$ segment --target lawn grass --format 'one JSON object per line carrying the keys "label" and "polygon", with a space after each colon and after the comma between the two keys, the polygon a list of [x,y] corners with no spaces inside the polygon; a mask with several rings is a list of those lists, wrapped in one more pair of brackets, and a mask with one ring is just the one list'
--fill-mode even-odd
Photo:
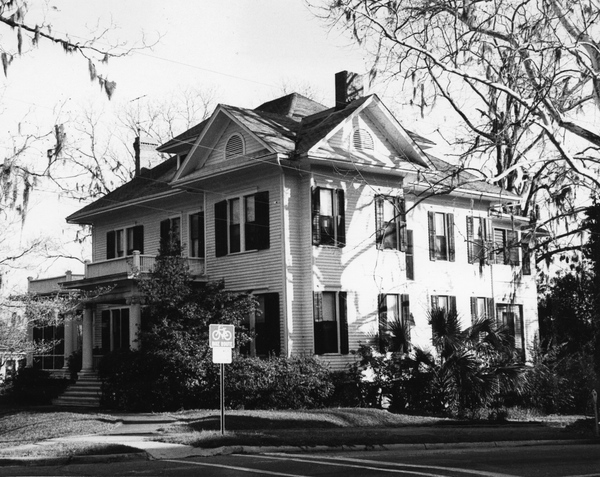
{"label": "lawn grass", "polygon": [[0,449],[33,443],[54,438],[75,435],[96,434],[105,432],[110,430],[118,425],[118,419],[110,415],[93,413],[89,414],[85,413],[29,411],[15,411],[0,415]]}
{"label": "lawn grass", "polygon": [[261,446],[277,445],[310,446],[335,443],[337,445],[363,445],[368,434],[368,442],[374,445],[389,442],[390,429],[411,426],[432,426],[438,424],[456,422],[452,419],[394,414],[382,410],[358,408],[341,408],[304,411],[227,411],[225,417],[226,432],[222,435],[220,431],[220,414],[215,411],[190,411],[170,415],[180,422],[162,428],[160,441],[210,448],[230,445]]}

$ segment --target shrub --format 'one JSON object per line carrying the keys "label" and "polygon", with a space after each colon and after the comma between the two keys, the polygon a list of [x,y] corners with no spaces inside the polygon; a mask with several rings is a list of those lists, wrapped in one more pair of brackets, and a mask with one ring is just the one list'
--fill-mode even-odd
{"label": "shrub", "polygon": [[11,403],[15,404],[34,405],[40,405],[51,404],[52,399],[57,397],[69,384],[69,380],[61,378],[53,378],[48,371],[26,367],[19,369],[11,387],[7,390],[6,400]]}
{"label": "shrub", "polygon": [[226,367],[226,390],[225,397],[228,404],[233,408],[258,409],[299,409],[323,407],[334,391],[330,373],[327,367],[313,357],[295,357],[289,358],[272,356],[267,359],[244,357],[238,356],[232,364]]}

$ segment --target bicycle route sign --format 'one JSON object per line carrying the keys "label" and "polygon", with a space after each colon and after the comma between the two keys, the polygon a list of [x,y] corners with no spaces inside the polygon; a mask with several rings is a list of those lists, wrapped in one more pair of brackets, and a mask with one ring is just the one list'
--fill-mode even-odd
{"label": "bicycle route sign", "polygon": [[209,346],[212,348],[235,348],[235,334],[234,325],[214,324],[209,324]]}

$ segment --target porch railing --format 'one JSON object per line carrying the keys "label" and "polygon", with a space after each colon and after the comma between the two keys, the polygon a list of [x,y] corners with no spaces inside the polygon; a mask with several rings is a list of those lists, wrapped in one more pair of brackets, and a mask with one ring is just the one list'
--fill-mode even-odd
{"label": "porch railing", "polygon": [[[126,274],[129,279],[141,273],[147,273],[151,271],[155,263],[155,256],[151,255],[143,255],[135,250],[131,256],[114,258],[114,259],[86,263],[85,268],[85,279],[96,278],[119,274]],[[190,269],[191,274],[195,276],[200,276],[205,275],[204,258],[185,258]]]}

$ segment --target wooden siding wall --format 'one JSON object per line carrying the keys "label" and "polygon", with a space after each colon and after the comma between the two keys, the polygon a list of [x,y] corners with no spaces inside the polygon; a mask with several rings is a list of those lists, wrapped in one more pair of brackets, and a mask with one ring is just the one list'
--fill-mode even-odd
{"label": "wooden siding wall", "polygon": [[157,255],[160,241],[160,222],[168,218],[181,217],[181,239],[184,255],[188,254],[189,230],[189,215],[204,210],[204,199],[202,191],[197,194],[187,192],[177,196],[153,201],[141,206],[132,207],[111,215],[108,219],[93,227],[93,262],[106,260],[106,233],[112,230],[122,229],[138,225],[144,225],[144,254],[151,255]]}
{"label": "wooden siding wall", "polygon": [[[281,343],[284,343],[284,328],[285,310],[282,305],[283,293],[282,234],[281,205],[281,187],[279,171],[274,165],[272,169],[264,169],[253,172],[245,172],[228,177],[226,182],[213,182],[206,192],[206,210],[205,214],[206,230],[206,266],[209,280],[223,280],[227,289],[241,292],[250,291],[257,293],[280,293],[280,314],[282,321],[282,329]],[[262,191],[269,191],[270,248],[265,250],[244,252],[217,257],[215,248],[214,207],[216,202]]]}

